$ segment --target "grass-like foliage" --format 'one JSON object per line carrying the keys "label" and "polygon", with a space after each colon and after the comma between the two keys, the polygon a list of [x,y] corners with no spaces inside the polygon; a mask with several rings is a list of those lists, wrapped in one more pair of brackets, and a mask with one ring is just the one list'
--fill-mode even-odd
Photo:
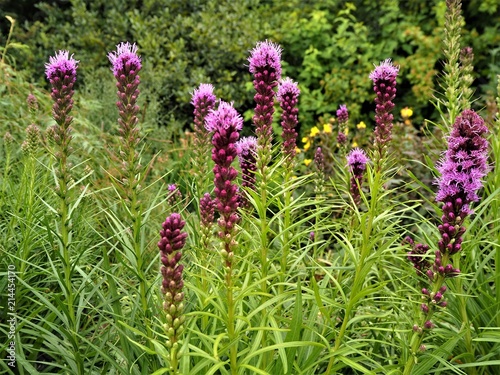
{"label": "grass-like foliage", "polygon": [[215,98],[213,85],[202,82],[192,90],[193,132],[181,143],[171,143],[142,116],[140,95],[142,62],[137,45],[123,42],[108,57],[116,85],[117,125],[101,123],[95,115],[102,109],[95,103],[79,99],[78,76],[78,51],[59,51],[45,64],[50,93],[30,85],[5,59],[9,40],[0,61],[0,117],[3,140],[0,145],[0,372],[8,374],[241,374],[494,374],[500,372],[500,184],[500,116],[488,124],[471,107],[472,50],[460,47],[461,2],[449,0],[444,28],[445,74],[434,100],[443,120],[415,133],[409,108],[398,122],[393,115],[399,67],[388,58],[366,73],[373,83],[374,135],[363,123],[357,125],[359,148],[347,144],[348,102],[337,111],[338,119],[311,130],[305,151],[320,139],[310,160],[298,147],[300,84],[282,74],[282,47],[270,41],[258,42],[247,58],[253,79],[255,105],[251,129],[244,129],[244,120],[229,98]]}

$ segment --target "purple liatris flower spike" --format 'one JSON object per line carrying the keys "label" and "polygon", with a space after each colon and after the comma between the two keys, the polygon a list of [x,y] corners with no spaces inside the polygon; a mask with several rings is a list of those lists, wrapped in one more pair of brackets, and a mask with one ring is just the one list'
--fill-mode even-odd
{"label": "purple liatris flower spike", "polygon": [[465,217],[471,213],[470,204],[479,200],[478,191],[482,186],[482,179],[488,172],[487,158],[488,154],[488,142],[484,137],[488,130],[484,123],[483,119],[472,110],[464,110],[461,115],[457,117],[448,140],[448,148],[443,159],[439,164],[437,168],[441,175],[437,182],[439,189],[436,196],[436,200],[444,203],[443,208],[442,224],[438,228],[442,237],[438,243],[439,251],[443,254],[453,254],[461,250],[462,234],[466,231],[462,225]]}
{"label": "purple liatris flower spike", "polygon": [[336,112],[337,118],[339,125],[341,125],[345,126],[345,125],[348,121],[348,110],[346,105],[340,105],[339,109]]}
{"label": "purple liatris flower spike", "polygon": [[206,128],[209,132],[213,132],[212,143],[213,147],[212,152],[212,159],[215,163],[213,170],[217,211],[219,212],[220,216],[218,220],[219,230],[219,236],[224,243],[224,249],[222,255],[228,267],[232,265],[233,252],[235,245],[234,237],[235,233],[235,224],[240,220],[237,212],[239,199],[238,188],[234,181],[236,179],[238,172],[232,165],[237,155],[236,143],[239,138],[239,132],[242,128],[243,124],[243,120],[231,104],[221,101],[217,109],[210,112],[206,118]]}
{"label": "purple liatris flower spike", "polygon": [[[437,306],[444,307],[448,304],[444,299],[444,294],[446,290],[445,279],[459,275],[460,271],[451,264],[451,256],[460,251],[463,239],[462,237],[466,229],[463,225],[464,219],[472,213],[470,204],[479,200],[478,191],[482,186],[482,179],[487,173],[488,142],[484,136],[488,133],[488,129],[485,125],[483,119],[472,110],[466,109],[455,120],[451,133],[448,138],[448,148],[442,161],[436,166],[441,175],[437,181],[439,188],[436,197],[437,201],[443,202],[441,223],[438,227],[441,237],[438,243],[438,248],[435,252],[434,263],[426,272],[433,290],[438,292],[430,292],[426,289],[422,290],[425,302],[421,304],[421,308],[427,319],[431,317]],[[433,328],[427,324],[428,319],[425,328]]]}
{"label": "purple liatris flower spike", "polygon": [[393,101],[396,95],[396,78],[399,72],[399,67],[393,65],[390,59],[386,59],[372,71],[369,77],[373,82],[374,90],[376,94],[375,102],[376,104],[376,113],[375,118],[376,122],[375,137],[375,143],[379,151],[379,156],[381,156],[384,148],[391,139],[392,138],[393,116],[391,113],[394,107]]}
{"label": "purple liatris flower spike", "polygon": [[194,120],[196,127],[195,126],[195,132],[197,128],[200,130],[205,131],[204,126],[204,120],[208,113],[215,107],[216,97],[214,94],[214,89],[213,85],[209,84],[200,84],[198,88],[193,93],[191,102],[194,107]]}
{"label": "purple liatris flower spike", "polygon": [[[256,168],[256,157],[257,139],[254,137],[242,137],[236,144],[237,153],[242,174],[242,186],[252,189],[254,189],[256,181],[255,176]],[[248,202],[246,198],[242,196],[241,198],[241,202],[243,206],[247,206]]]}
{"label": "purple liatris flower spike", "polygon": [[260,158],[264,158],[260,162],[265,166],[270,160],[270,150],[272,138],[272,125],[274,110],[274,101],[275,93],[273,88],[277,86],[281,76],[281,49],[278,45],[268,41],[258,42],[255,48],[251,51],[251,55],[249,59],[249,69],[254,77],[253,84],[256,91],[254,98],[256,105],[253,120],[256,127],[256,133],[259,147],[263,150],[258,152]]}
{"label": "purple liatris flower spike", "polygon": [[167,187],[168,191],[167,200],[170,207],[173,207],[177,204],[181,202],[182,198],[182,194],[176,184],[169,184]]}
{"label": "purple liatris flower spike", "polygon": [[411,237],[407,236],[404,241],[404,243],[411,245],[411,249],[408,253],[408,259],[413,265],[418,275],[423,276],[431,266],[430,262],[424,257],[427,253],[429,249],[429,246],[424,244],[416,243],[414,241]]}
{"label": "purple liatris flower spike", "polygon": [[363,175],[366,169],[366,164],[370,161],[363,150],[359,148],[353,148],[347,156],[347,161],[348,167],[351,173],[350,187],[350,191],[354,202],[358,206],[361,202],[360,191]]}
{"label": "purple liatris flower spike", "polygon": [[338,123],[338,130],[337,143],[341,146],[343,146],[347,141],[347,137],[345,132],[348,120],[348,113],[347,106],[345,105],[340,105],[339,109],[336,112]]}
{"label": "purple liatris flower spike", "polygon": [[119,111],[119,117],[120,133],[129,149],[133,149],[139,142],[139,131],[136,127],[138,120],[137,115],[139,111],[137,100],[139,93],[138,87],[140,83],[139,71],[142,69],[141,59],[137,54],[137,45],[126,42],[117,45],[117,50],[109,53],[108,58],[112,64],[112,70],[117,82],[116,86],[118,90],[118,100],[116,104]]}
{"label": "purple liatris flower spike", "polygon": [[282,130],[283,128],[282,137],[283,141],[282,148],[284,154],[287,159],[290,159],[294,157],[296,153],[296,140],[298,135],[295,129],[298,123],[298,107],[297,107],[300,91],[296,83],[288,77],[279,82],[277,97],[279,103],[282,110],[281,120]]}
{"label": "purple liatris flower spike", "polygon": [[205,119],[209,112],[215,107],[216,97],[214,94],[214,87],[210,84],[200,84],[198,88],[192,93],[192,98],[191,102],[194,107],[194,146],[193,150],[194,154],[193,163],[195,168],[194,172],[197,177],[197,184],[198,192],[202,192],[206,189],[208,182],[206,178],[208,171],[207,169],[208,165],[208,158],[210,147],[210,138],[209,133],[205,128]]}
{"label": "purple liatris flower spike", "polygon": [[[448,140],[448,148],[443,159],[437,167],[442,176],[438,179],[439,190],[435,200],[446,203],[451,202],[454,206],[455,215],[443,217],[443,222],[452,222],[459,221],[472,212],[469,208],[469,203],[479,201],[477,192],[482,186],[482,179],[488,172],[487,160],[488,152],[488,141],[483,137],[488,131],[483,119],[472,110],[466,110],[456,119]],[[456,204],[457,199],[460,199],[459,205]]]}
{"label": "purple liatris flower spike", "polygon": [[205,193],[200,200],[200,207],[201,217],[200,219],[202,227],[211,227],[214,222],[215,206],[215,202],[209,193]]}
{"label": "purple liatris flower spike", "polygon": [[322,172],[324,171],[324,157],[321,146],[320,148],[319,146],[316,150],[314,157],[314,161],[317,169]]}
{"label": "purple liatris flower spike", "polygon": [[58,126],[54,128],[55,132],[54,140],[60,147],[60,152],[56,157],[65,159],[70,152],[69,143],[71,139],[69,127],[73,118],[69,113],[73,107],[73,103],[74,85],[76,81],[76,72],[79,61],[75,60],[72,55],[70,56],[68,51],[59,51],[55,56],[49,58],[49,63],[45,64],[46,70],[46,76],[51,85],[51,96],[54,102],[52,113],[55,120]]}
{"label": "purple liatris flower spike", "polygon": [[184,306],[183,302],[184,298],[183,287],[183,265],[179,263],[181,259],[182,255],[181,251],[185,244],[187,235],[183,230],[185,223],[178,213],[174,213],[167,217],[165,221],[162,225],[163,229],[160,232],[161,240],[157,243],[160,251],[162,281],[161,290],[164,296],[163,308],[166,314],[166,332],[168,339],[168,346],[176,345],[180,335],[184,329],[183,324],[186,318],[183,314]]}

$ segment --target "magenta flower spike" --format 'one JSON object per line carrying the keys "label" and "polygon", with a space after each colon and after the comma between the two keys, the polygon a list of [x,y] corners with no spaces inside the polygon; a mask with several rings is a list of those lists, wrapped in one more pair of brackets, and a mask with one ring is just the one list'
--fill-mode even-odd
{"label": "magenta flower spike", "polygon": [[215,202],[209,193],[205,193],[200,200],[201,223],[201,226],[207,228],[211,228],[214,222],[215,206]]}
{"label": "magenta flower spike", "polygon": [[277,97],[279,103],[282,110],[281,120],[282,130],[283,128],[282,137],[283,141],[282,150],[287,159],[291,159],[295,157],[296,153],[296,142],[298,134],[295,129],[298,123],[298,108],[297,106],[300,93],[297,83],[293,82],[293,80],[287,77],[287,78],[280,80],[278,88]]}
{"label": "magenta flower spike", "polygon": [[182,201],[182,194],[177,185],[175,184],[170,184],[167,186],[168,192],[167,197],[167,201],[170,207],[174,207],[174,206]]}
{"label": "magenta flower spike", "polygon": [[345,133],[345,130],[347,126],[348,118],[348,110],[346,105],[340,105],[339,109],[336,112],[338,123],[338,128],[337,143],[341,146],[343,146],[347,141],[347,137]]}
{"label": "magenta flower spike", "polygon": [[372,71],[369,77],[373,82],[374,88],[376,95],[375,101],[376,105],[376,113],[375,118],[376,122],[375,137],[375,144],[379,151],[379,156],[383,155],[385,147],[392,137],[393,117],[391,112],[394,107],[393,101],[396,95],[396,79],[399,72],[399,66],[394,66],[390,59],[386,59]]}
{"label": "magenta flower spike", "polygon": [[174,213],[167,217],[160,232],[161,239],[158,243],[158,247],[160,251],[162,282],[161,287],[161,291],[164,296],[163,308],[166,314],[166,333],[169,340],[168,345],[170,348],[177,343],[180,335],[184,329],[183,324],[186,318],[183,314],[184,306],[183,302],[184,298],[183,285],[183,266],[180,262],[182,255],[181,251],[186,242],[187,234],[183,230],[185,223],[178,213]]}
{"label": "magenta flower spike", "polygon": [[[239,161],[240,168],[242,172],[242,186],[252,189],[254,189],[256,181],[255,174],[257,169],[256,164],[256,157],[257,141],[256,137],[243,137],[236,143],[236,147]],[[243,191],[240,198],[240,206],[248,207],[249,203],[245,196]]]}
{"label": "magenta flower spike", "polygon": [[337,118],[339,125],[345,126],[347,124],[348,120],[348,110],[346,105],[340,105],[339,109],[336,112]]}
{"label": "magenta flower spike", "polygon": [[200,84],[198,88],[192,93],[192,98],[191,103],[194,107],[194,130],[193,151],[194,155],[193,160],[194,173],[196,177],[196,191],[201,199],[201,193],[207,189],[209,183],[207,179],[209,162],[208,158],[210,154],[210,137],[209,133],[205,128],[205,119],[209,112],[215,107],[216,97],[214,94],[214,87],[210,84]]}
{"label": "magenta flower spike", "polygon": [[118,100],[116,104],[119,111],[119,117],[120,133],[128,147],[132,149],[139,143],[139,131],[136,127],[138,120],[137,115],[139,111],[137,100],[139,93],[138,87],[140,83],[140,76],[138,74],[142,67],[141,59],[137,54],[137,45],[126,42],[117,45],[117,50],[109,53],[108,58],[112,65],[112,70],[117,82],[116,86],[118,90]]}
{"label": "magenta flower spike", "polygon": [[234,247],[235,224],[240,220],[237,212],[239,199],[238,188],[234,181],[239,173],[232,165],[237,155],[237,150],[236,143],[239,138],[239,132],[243,126],[243,119],[237,112],[230,103],[220,101],[218,108],[212,111],[207,115],[205,128],[209,131],[213,133],[212,142],[213,147],[212,152],[212,159],[215,163],[213,170],[214,174],[215,195],[216,208],[220,215],[218,221],[219,229],[219,236],[224,243],[224,249],[221,254],[226,262],[226,266],[231,267]]}
{"label": "magenta flower spike", "polygon": [[205,118],[211,110],[215,107],[216,97],[213,93],[214,89],[213,85],[209,84],[201,84],[193,93],[191,103],[194,107],[194,115],[195,131],[206,132],[204,125]]}
{"label": "magenta flower spike", "polygon": [[65,159],[71,151],[69,145],[71,138],[69,127],[73,119],[69,114],[73,107],[73,103],[74,85],[76,81],[76,72],[79,62],[69,55],[69,51],[61,50],[55,54],[55,56],[49,58],[49,63],[45,64],[46,70],[46,76],[51,85],[51,97],[54,102],[52,111],[53,117],[57,124],[54,128],[54,142],[61,147],[56,157]]}
{"label": "magenta flower spike", "polygon": [[253,121],[256,127],[256,133],[259,147],[263,150],[258,152],[260,158],[262,158],[261,163],[265,166],[270,160],[270,150],[272,138],[272,125],[274,110],[274,100],[275,94],[274,89],[277,85],[281,77],[281,47],[276,44],[268,41],[258,42],[256,46],[251,52],[249,59],[249,69],[254,77],[253,84],[256,91],[254,98],[256,103],[256,107],[254,112]]}
{"label": "magenta flower spike", "polygon": [[350,186],[350,191],[354,202],[358,207],[361,202],[360,189],[362,181],[363,176],[366,169],[366,164],[370,161],[363,150],[359,148],[353,148],[347,156],[347,161],[348,167],[351,173]]}
{"label": "magenta flower spike", "polygon": [[[429,293],[427,289],[422,290],[425,302],[421,306],[421,310],[425,313],[427,318],[431,317],[437,306],[446,307],[447,301],[443,299],[446,288],[444,284],[446,278],[454,277],[460,274],[460,270],[451,265],[451,256],[461,251],[463,236],[466,229],[463,225],[464,219],[474,211],[469,207],[471,203],[479,201],[478,191],[483,185],[482,180],[489,171],[487,161],[489,144],[485,136],[489,132],[482,118],[472,110],[466,109],[456,119],[448,139],[448,149],[437,167],[441,175],[437,180],[439,188],[436,196],[436,200],[443,203],[441,224],[437,226],[441,235],[435,255],[434,263],[430,265],[421,261],[422,269],[418,268],[414,256],[427,250],[428,246],[423,245],[417,246],[410,242],[414,248],[409,257],[417,270],[422,272],[427,268],[426,274],[435,293]],[[432,325],[426,324],[424,328],[432,328]]]}

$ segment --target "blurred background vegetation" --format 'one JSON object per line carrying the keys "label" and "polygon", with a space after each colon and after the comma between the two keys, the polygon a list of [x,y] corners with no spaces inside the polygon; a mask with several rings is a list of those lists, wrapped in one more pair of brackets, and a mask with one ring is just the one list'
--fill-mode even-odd
{"label": "blurred background vegetation", "polygon": [[[234,1],[224,0],[57,0],[47,1],[25,0],[0,0],[0,45],[4,48],[10,25],[5,15],[17,20],[6,62],[29,83],[42,88],[48,86],[44,74],[44,64],[55,50],[68,49],[80,63],[76,99],[88,121],[107,131],[116,121],[114,80],[106,54],[122,41],[137,42],[144,64],[142,74],[141,97],[144,123],[154,132],[160,127],[159,135],[173,141],[192,126],[191,92],[202,82],[215,84],[217,97],[233,102],[249,123],[253,106],[251,78],[247,68],[248,51],[260,40],[269,39],[283,46],[284,74],[299,82],[301,91],[300,106],[301,135],[320,122],[329,120],[340,104],[348,104],[351,127],[363,120],[369,127],[373,126],[372,86],[368,76],[374,64],[389,57],[401,66],[396,113],[406,106],[413,109],[413,126],[418,130],[425,119],[437,119],[437,113],[429,100],[433,95],[442,65],[441,40],[445,9],[445,0],[398,1],[394,0],[310,0],[265,1],[251,0]],[[474,48],[476,109],[487,108],[493,101],[496,75],[500,73],[497,54],[500,50],[500,9],[497,0],[472,0],[463,2],[463,43]]]}

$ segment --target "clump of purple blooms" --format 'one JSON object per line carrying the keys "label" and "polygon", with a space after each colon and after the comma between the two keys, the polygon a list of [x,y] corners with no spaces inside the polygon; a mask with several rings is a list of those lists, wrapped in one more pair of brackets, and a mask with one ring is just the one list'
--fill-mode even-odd
{"label": "clump of purple blooms", "polygon": [[[239,161],[240,168],[242,172],[242,186],[247,188],[254,189],[256,181],[255,174],[257,169],[256,164],[256,157],[257,139],[254,137],[242,137],[236,144],[237,153]],[[241,199],[241,206],[248,206],[249,202],[242,194]]]}
{"label": "clump of purple blooms", "polygon": [[166,315],[166,324],[165,328],[168,339],[167,344],[169,348],[175,347],[177,349],[177,342],[184,329],[185,316],[183,315],[184,305],[183,279],[182,275],[184,266],[180,262],[182,255],[181,251],[186,242],[187,234],[183,230],[185,223],[178,213],[174,213],[167,217],[160,232],[161,239],[158,243],[158,247],[160,251],[162,282],[161,287],[161,291],[164,296],[163,308]]}
{"label": "clump of purple blooms", "polygon": [[369,77],[373,82],[373,87],[376,94],[375,102],[376,104],[376,113],[375,117],[376,123],[376,127],[374,132],[375,136],[375,145],[379,152],[379,157],[382,157],[385,148],[392,137],[393,118],[392,111],[394,107],[393,101],[396,95],[396,79],[399,72],[399,67],[394,65],[389,58],[382,62],[370,73]]}
{"label": "clump of purple blooms", "polygon": [[290,160],[294,158],[296,153],[296,140],[298,135],[296,131],[296,127],[298,123],[298,107],[297,107],[300,91],[297,84],[291,79],[287,77],[287,78],[280,80],[278,88],[277,97],[279,103],[282,110],[281,120],[282,130],[283,128],[282,137],[283,141],[282,148],[283,153],[287,160]]}
{"label": "clump of purple blooms", "polygon": [[227,268],[232,266],[233,252],[236,245],[234,238],[236,229],[235,224],[240,220],[237,211],[239,198],[238,187],[234,181],[239,173],[232,165],[237,155],[236,143],[239,138],[239,132],[242,128],[243,124],[243,119],[237,112],[230,103],[220,101],[218,108],[210,112],[206,118],[206,129],[213,134],[212,139],[212,159],[215,163],[213,170],[217,211],[219,212],[220,216],[218,220],[219,230],[219,236],[224,244],[224,249],[220,252],[226,263]]}
{"label": "clump of purple blooms", "polygon": [[366,165],[370,160],[362,149],[358,148],[353,148],[349,153],[346,158],[348,167],[351,174],[350,185],[350,189],[351,195],[356,206],[359,206],[361,202],[360,189],[362,184],[362,180],[364,173],[366,169]]}

